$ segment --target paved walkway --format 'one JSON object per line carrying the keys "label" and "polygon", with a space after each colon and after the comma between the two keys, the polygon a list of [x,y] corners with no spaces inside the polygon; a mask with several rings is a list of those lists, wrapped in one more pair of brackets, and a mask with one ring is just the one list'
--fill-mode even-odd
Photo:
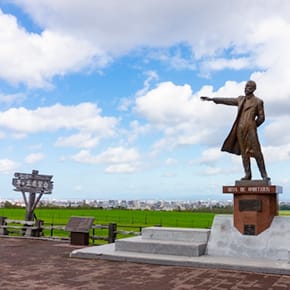
{"label": "paved walkway", "polygon": [[290,276],[253,273],[225,270],[186,267],[153,265],[101,260],[90,260],[69,258],[70,252],[78,247],[64,243],[36,240],[9,238],[0,238],[0,290],[7,290],[49,290],[75,289],[92,290],[136,290],[163,290],[214,289],[218,290],[233,289],[275,289],[290,289]]}

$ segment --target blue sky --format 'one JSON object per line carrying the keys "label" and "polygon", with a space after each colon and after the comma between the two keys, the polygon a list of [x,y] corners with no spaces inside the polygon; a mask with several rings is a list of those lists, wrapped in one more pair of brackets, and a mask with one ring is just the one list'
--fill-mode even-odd
{"label": "blue sky", "polygon": [[[0,7],[0,198],[21,198],[18,192],[14,192],[11,183],[14,172],[30,172],[35,168],[42,174],[54,175],[54,194],[45,198],[68,199],[222,199],[222,185],[231,185],[244,175],[240,157],[219,150],[235,118],[236,108],[200,101],[200,95],[234,97],[243,94],[245,82],[249,79],[257,81],[256,95],[265,101],[266,122],[259,128],[259,135],[265,157],[267,170],[274,184],[283,186],[284,192],[280,198],[288,200],[290,158],[290,80],[290,1],[218,1],[156,0],[138,1],[122,0],[118,1],[66,0],[2,0]],[[260,178],[255,162],[252,162],[253,178]]]}

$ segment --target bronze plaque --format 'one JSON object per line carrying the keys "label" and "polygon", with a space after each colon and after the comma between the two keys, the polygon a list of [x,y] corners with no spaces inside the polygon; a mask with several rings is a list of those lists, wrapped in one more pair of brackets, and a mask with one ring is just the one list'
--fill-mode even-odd
{"label": "bronze plaque", "polygon": [[68,223],[65,228],[66,231],[73,232],[84,233],[88,233],[93,223],[94,219],[94,217],[71,217]]}
{"label": "bronze plaque", "polygon": [[239,211],[262,211],[262,201],[260,200],[239,200]]}
{"label": "bronze plaque", "polygon": [[244,235],[255,235],[256,233],[255,225],[249,225],[245,224],[244,227]]}
{"label": "bronze plaque", "polygon": [[259,194],[263,195],[268,194],[278,194],[283,192],[282,188],[281,186],[271,185],[253,185],[256,184],[250,185],[249,181],[246,183],[237,183],[237,181],[235,186],[223,186],[223,193],[230,194],[228,193],[237,194]]}

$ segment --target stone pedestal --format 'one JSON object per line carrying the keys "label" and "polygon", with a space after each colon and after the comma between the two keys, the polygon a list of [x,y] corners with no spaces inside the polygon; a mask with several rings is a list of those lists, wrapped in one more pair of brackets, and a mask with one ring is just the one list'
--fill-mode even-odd
{"label": "stone pedestal", "polygon": [[265,230],[270,227],[271,224],[274,217],[278,215],[279,206],[278,203],[278,194],[282,192],[282,187],[274,185],[270,185],[267,181],[257,180],[251,181],[236,181],[235,186],[223,186],[223,193],[227,194],[231,193],[233,196],[234,214],[233,212],[234,225],[238,230],[238,231],[244,235],[258,235]]}
{"label": "stone pedestal", "polygon": [[[290,248],[290,216],[276,216],[274,217],[270,227],[258,235],[242,235],[233,224],[233,215],[216,215],[211,230],[211,232],[207,248],[207,253],[209,256],[224,257],[236,257],[251,258],[254,264],[256,259],[260,259],[280,261],[289,261],[288,255]],[[276,265],[274,261],[272,265]]]}
{"label": "stone pedestal", "polygon": [[154,255],[176,256],[183,257],[196,257],[204,255],[210,233],[210,229],[196,229],[176,228],[156,227],[142,228],[142,236],[133,237],[129,238],[116,240],[115,247],[115,252],[136,253],[136,255],[140,255],[140,253]]}

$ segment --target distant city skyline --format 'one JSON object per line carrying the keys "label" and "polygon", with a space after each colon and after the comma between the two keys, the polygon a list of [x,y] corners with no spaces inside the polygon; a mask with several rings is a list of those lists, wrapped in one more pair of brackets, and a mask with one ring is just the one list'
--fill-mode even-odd
{"label": "distant city skyline", "polygon": [[[233,206],[233,199],[217,200],[197,200],[193,201],[189,200],[182,201],[172,200],[52,200],[48,200],[46,199],[41,201],[37,208],[44,206],[53,206],[62,208],[63,207],[78,208],[84,206],[88,206],[91,208],[116,209],[121,208],[125,209],[138,210],[192,210],[208,208],[208,209],[215,208],[227,208]],[[17,206],[25,207],[25,204],[23,200],[0,200],[0,208],[3,208],[7,202]],[[286,207],[287,211],[290,207],[290,201],[280,201],[279,205],[285,209]]]}
{"label": "distant city skyline", "polygon": [[[64,1],[36,1],[4,0],[0,5],[0,199],[20,199],[21,193],[13,191],[12,180],[14,172],[31,173],[34,168],[41,174],[53,175],[54,188],[51,197],[59,200],[63,199],[172,200],[224,199],[221,185],[232,185],[244,175],[240,157],[220,151],[221,144],[227,135],[236,115],[236,107],[219,106],[199,100],[201,95],[216,97],[235,97],[243,94],[245,83],[249,78],[257,82],[256,95],[264,100],[266,121],[258,130],[269,176],[274,184],[283,186],[282,200],[288,200],[290,157],[290,72],[290,5],[289,1],[204,1],[171,0],[169,5],[165,0],[131,1],[90,1],[86,0]],[[255,162],[252,161],[253,179],[260,178]]]}

